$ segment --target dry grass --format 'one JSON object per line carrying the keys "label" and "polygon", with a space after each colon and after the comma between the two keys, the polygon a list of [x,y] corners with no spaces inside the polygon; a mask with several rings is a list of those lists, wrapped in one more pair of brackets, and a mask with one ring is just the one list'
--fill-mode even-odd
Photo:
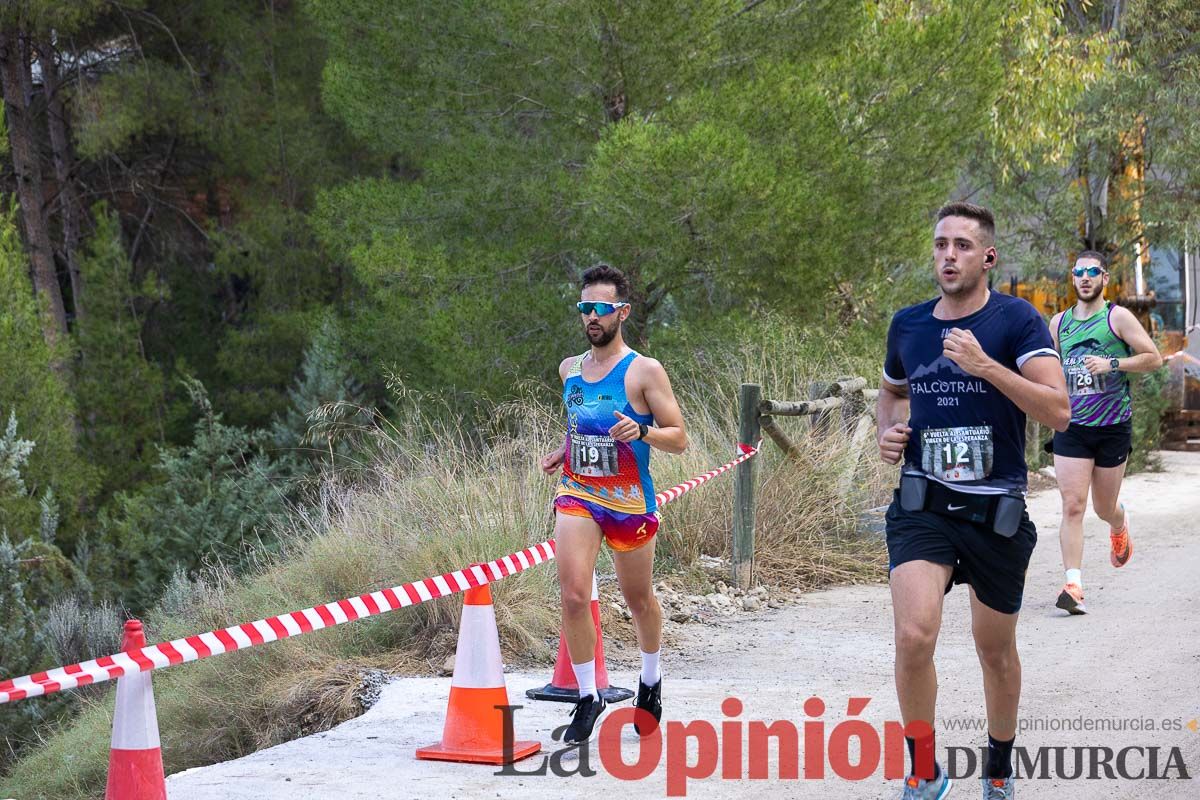
{"label": "dry grass", "polygon": [[[471,428],[420,398],[398,392],[392,423],[359,433],[359,459],[323,485],[314,504],[295,513],[280,556],[237,578],[217,565],[199,580],[178,575],[147,627],[155,640],[187,635],[406,582],[518,550],[550,537],[552,481],[537,470],[537,459],[561,442],[561,414],[552,391],[540,386],[490,414],[485,426]],[[409,673],[434,671],[453,647],[461,599],[447,598],[381,617],[155,674],[156,696],[168,772],[228,759],[336,724],[361,712],[362,683],[373,668]],[[759,463],[756,573],[761,581],[807,588],[884,578],[883,543],[854,536],[854,511],[881,498],[881,473],[867,453],[852,453],[842,432],[823,439],[803,434],[798,419],[784,422],[802,445],[802,459],[790,463],[769,443]],[[735,451],[737,385],[744,376],[763,384],[766,396],[783,400],[805,397],[809,381],[854,371],[846,354],[828,350],[825,341],[796,339],[746,349],[717,362],[702,359],[672,371],[693,444],[683,457],[655,456],[657,486],[666,487],[726,461]],[[75,720],[20,762],[0,785],[2,797],[95,798],[103,793],[112,692],[89,699]],[[730,537],[732,480],[726,475],[667,508],[658,551],[660,572],[697,575],[699,554],[727,555]],[[506,660],[547,663],[558,625],[554,569],[541,567],[500,582],[492,588]],[[858,464],[853,497],[837,497],[837,480],[850,463]]]}

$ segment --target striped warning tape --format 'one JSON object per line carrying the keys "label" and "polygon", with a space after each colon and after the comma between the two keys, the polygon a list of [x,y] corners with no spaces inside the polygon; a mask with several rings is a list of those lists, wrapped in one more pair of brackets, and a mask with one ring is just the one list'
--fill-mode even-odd
{"label": "striped warning tape", "polygon": [[[0,704],[106,681],[126,675],[198,660],[330,627],[414,605],[493,582],[553,559],[555,555],[555,542],[551,540],[483,564],[306,609],[184,638],[117,653],[106,657],[0,682]],[[656,495],[658,505],[663,505],[754,456],[761,447],[761,440],[755,449],[741,444],[742,455],[727,464]]]}
{"label": "striped warning tape", "polygon": [[484,564],[290,613],[124,652],[78,664],[0,682],[0,704],[109,680],[127,674],[157,669],[251,647],[414,605],[498,580],[554,558],[554,541],[548,541]]}
{"label": "striped warning tape", "polygon": [[661,506],[678,498],[689,491],[718,476],[755,456],[762,447],[762,439],[753,447],[739,442],[738,447],[742,453],[739,457],[717,468],[678,485],[656,495],[656,503]]}

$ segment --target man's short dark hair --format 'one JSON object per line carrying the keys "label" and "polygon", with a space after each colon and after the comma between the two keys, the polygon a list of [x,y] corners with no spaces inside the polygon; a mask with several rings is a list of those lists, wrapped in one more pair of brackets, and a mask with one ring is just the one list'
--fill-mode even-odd
{"label": "man's short dark hair", "polygon": [[1076,263],[1081,259],[1087,258],[1097,260],[1104,271],[1108,271],[1108,260],[1106,255],[1098,251],[1089,249],[1081,252],[1076,256]]}
{"label": "man's short dark hair", "polygon": [[953,216],[967,218],[975,220],[987,238],[986,244],[990,246],[994,241],[995,233],[995,219],[991,211],[985,207],[967,202],[952,202],[942,206],[937,213],[937,221]]}
{"label": "man's short dark hair", "polygon": [[625,274],[615,267],[604,263],[600,263],[584,272],[582,276],[582,284],[581,288],[585,289],[591,285],[607,283],[614,286],[618,300],[624,302],[629,299],[630,285],[629,280]]}

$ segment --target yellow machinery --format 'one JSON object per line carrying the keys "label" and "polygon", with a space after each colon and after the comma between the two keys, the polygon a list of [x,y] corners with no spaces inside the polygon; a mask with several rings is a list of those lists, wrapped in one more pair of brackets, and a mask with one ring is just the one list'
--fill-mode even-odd
{"label": "yellow machinery", "polygon": [[[1196,296],[1199,273],[1189,242],[1177,251],[1167,248],[1154,252],[1146,239],[1141,203],[1145,178],[1143,151],[1144,128],[1139,118],[1131,131],[1121,137],[1121,154],[1106,187],[1107,208],[1115,215],[1116,228],[1133,246],[1117,247],[1118,255],[1109,262],[1111,278],[1105,294],[1108,299],[1131,310],[1158,343],[1164,355],[1177,354],[1168,365],[1172,372],[1172,407],[1167,416],[1163,446],[1169,449],[1200,450],[1200,347],[1189,348],[1188,336],[1200,341],[1200,326],[1195,325],[1200,299]],[[996,288],[1029,301],[1048,318],[1074,303],[1076,299],[1068,269],[1076,255],[1071,252],[1058,268],[1046,275],[1028,280],[1009,279],[1008,285]],[[1077,185],[1084,197],[1092,197],[1086,178],[1081,178]],[[1089,238],[1086,221],[1081,222],[1081,239]],[[1162,303],[1150,282],[1163,292]]]}

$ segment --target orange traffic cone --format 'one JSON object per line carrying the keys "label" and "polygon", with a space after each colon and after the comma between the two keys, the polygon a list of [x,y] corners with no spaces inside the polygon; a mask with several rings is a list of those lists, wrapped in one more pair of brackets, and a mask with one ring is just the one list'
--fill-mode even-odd
{"label": "orange traffic cone", "polygon": [[441,742],[416,750],[416,756],[421,759],[493,764],[505,764],[536,754],[542,746],[537,741],[516,741],[512,731],[505,731],[506,724],[511,725],[512,715],[503,713],[497,706],[509,706],[501,658],[499,639],[489,586],[485,584],[465,593],[447,713]]}
{"label": "orange traffic cone", "polygon": [[[147,671],[124,675],[117,680],[116,700],[106,792],[106,800],[167,800],[160,741],[150,675]],[[129,651],[145,647],[146,643],[141,621],[130,620],[125,623],[122,650]]]}
{"label": "orange traffic cone", "polygon": [[[560,630],[560,643],[554,672],[550,683],[540,688],[528,689],[525,694],[532,699],[574,703],[579,699],[578,684],[564,637]],[[610,686],[604,658],[604,641],[601,629],[598,587],[595,572],[593,578],[591,610],[596,632],[595,660],[596,668],[596,685],[606,703],[620,702],[632,697],[634,693],[630,689]]]}

